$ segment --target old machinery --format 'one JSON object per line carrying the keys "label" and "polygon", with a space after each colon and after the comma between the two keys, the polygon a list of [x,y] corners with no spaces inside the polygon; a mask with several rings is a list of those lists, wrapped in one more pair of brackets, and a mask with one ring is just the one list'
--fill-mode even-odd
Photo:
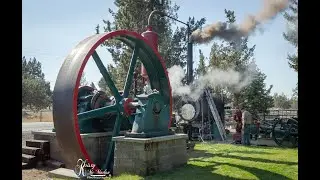
{"label": "old machinery", "polygon": [[[141,35],[135,32],[124,30],[119,30],[113,32],[93,35],[81,41],[71,52],[66,58],[59,72],[54,89],[53,96],[53,113],[54,125],[58,142],[70,161],[76,163],[79,158],[87,159],[90,164],[96,164],[98,169],[108,170],[112,170],[114,144],[112,140],[109,142],[107,158],[103,164],[97,164],[93,162],[88,153],[83,142],[80,134],[86,133],[105,132],[111,131],[113,137],[119,135],[120,130],[128,131],[125,136],[134,137],[151,137],[171,134],[169,128],[171,124],[172,105],[172,100],[171,89],[164,61],[157,50],[155,39],[157,35],[149,26],[147,31]],[[111,39],[120,41],[129,47],[133,50],[128,72],[125,80],[125,84],[121,93],[116,87],[108,71],[96,51],[96,48],[103,43]],[[88,86],[79,86],[82,73],[90,57],[92,57],[110,90],[112,97],[108,97],[106,93],[102,91],[98,91]],[[152,91],[138,95],[129,96],[129,92],[133,81],[134,74],[134,70],[138,60],[142,63],[145,69],[144,73],[147,75],[149,84]]]}

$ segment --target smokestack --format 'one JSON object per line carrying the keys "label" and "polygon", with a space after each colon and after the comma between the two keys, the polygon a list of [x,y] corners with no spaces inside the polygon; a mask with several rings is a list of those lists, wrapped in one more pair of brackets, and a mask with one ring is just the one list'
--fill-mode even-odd
{"label": "smokestack", "polygon": [[208,43],[217,37],[223,39],[227,41],[233,41],[237,42],[241,40],[242,37],[247,37],[256,30],[257,26],[265,22],[274,18],[281,12],[287,8],[289,3],[288,0],[263,0],[263,6],[261,10],[255,15],[251,15],[247,16],[243,22],[238,25],[229,25],[225,22],[219,22],[209,25],[205,27],[201,30],[199,29],[195,31],[191,34],[191,40],[196,43],[203,44]]}
{"label": "smokestack", "polygon": [[193,43],[190,41],[189,40],[187,47],[187,83],[188,85],[192,83],[193,79]]}

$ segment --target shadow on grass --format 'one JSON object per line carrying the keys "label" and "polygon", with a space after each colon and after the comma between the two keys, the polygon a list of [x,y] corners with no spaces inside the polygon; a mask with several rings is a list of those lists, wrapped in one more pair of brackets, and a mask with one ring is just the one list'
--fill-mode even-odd
{"label": "shadow on grass", "polygon": [[298,149],[296,148],[283,147],[276,145],[278,146],[274,146],[260,145],[252,145],[250,146],[246,146],[246,148],[251,149],[275,149],[275,148],[283,150],[284,149]]}
{"label": "shadow on grass", "polygon": [[235,155],[225,154],[228,153],[237,153],[256,154],[271,154],[273,153],[254,151],[255,152],[247,151],[231,151],[224,153],[211,153],[204,150],[195,150],[189,153],[188,152],[189,158],[206,158],[215,157],[230,158],[242,160],[257,162],[271,163],[278,164],[295,165],[299,164],[297,162],[293,162],[285,161],[273,160],[260,158],[248,157],[244,157]]}
{"label": "shadow on grass", "polygon": [[[250,167],[245,166],[229,163],[224,163],[212,161],[194,160],[193,161],[203,162],[208,163],[208,162],[213,163],[214,163],[213,167],[216,166],[227,165],[233,167],[238,168],[244,171],[246,171],[256,176],[258,180],[259,179],[271,179],[284,180],[288,180],[289,178],[280,174],[265,170],[259,169],[260,168]],[[194,167],[197,168],[197,166]]]}
{"label": "shadow on grass", "polygon": [[[185,174],[183,178],[175,178],[188,180],[189,179],[195,179],[193,178],[198,177],[201,179],[236,179],[233,177],[229,177],[214,173],[214,170],[217,169],[217,166],[226,165],[237,168],[250,173],[254,175],[259,179],[271,179],[284,180],[289,178],[280,174],[273,172],[253,167],[249,167],[231,163],[225,163],[217,162],[213,160],[206,160],[206,161],[199,159],[192,159],[191,161],[197,162],[201,162],[213,164],[208,166],[198,166],[189,164],[185,167],[181,169],[176,169],[176,171],[181,171],[181,174]],[[297,165],[297,163],[295,162],[280,161],[267,159],[247,157],[243,157],[234,155],[229,155],[221,153],[211,153],[204,150],[195,150],[189,153],[189,158],[207,158],[214,157],[231,158],[241,160],[245,160],[255,162],[260,162],[280,164],[293,165]],[[232,152],[251,154],[273,154],[266,152],[259,152],[257,151],[252,153],[248,151],[229,151]],[[177,174],[178,172],[174,173]]]}
{"label": "shadow on grass", "polygon": [[[214,167],[217,165],[202,166],[190,165],[192,164],[188,164],[180,168],[175,169],[175,170],[163,173],[160,173],[152,176],[148,176],[143,179],[148,180],[198,180],[215,180],[213,179],[222,180],[233,180],[236,178],[232,177],[214,173],[214,171],[218,168]],[[238,178],[236,179],[243,180],[248,180],[243,178]]]}
{"label": "shadow on grass", "polygon": [[235,150],[231,150],[233,151],[228,151],[228,153],[234,153],[249,154],[275,154],[273,153],[268,152],[256,151],[245,151]]}
{"label": "shadow on grass", "polygon": [[214,154],[208,152],[204,150],[191,150],[193,151],[189,151],[188,154],[189,158],[198,158],[202,157],[203,158],[207,158],[214,157]]}
{"label": "shadow on grass", "polygon": [[214,165],[200,166],[189,164],[184,166],[180,168],[178,168],[173,171],[166,172],[164,173],[160,173],[152,176],[148,176],[143,179],[148,180],[198,180],[196,179],[203,180],[211,180],[215,179],[222,180],[232,180],[236,179],[241,180],[248,180],[248,178],[241,178],[237,177],[237,178],[225,175],[218,174],[213,171],[218,170],[218,166],[225,165],[231,166],[250,173],[256,177],[256,179],[271,179],[284,180],[288,180],[289,178],[280,174],[275,173],[270,171],[264,170],[257,168],[238,165],[230,163],[222,163],[213,161],[209,161],[193,160],[194,161],[209,163],[211,163]]}
{"label": "shadow on grass", "polygon": [[[192,150],[194,151],[189,151],[188,153],[189,157],[193,158],[204,157],[214,157],[215,154],[208,152],[204,150]],[[229,151],[225,151],[225,153],[232,153],[249,154],[274,154],[274,153],[258,151],[247,151],[235,150],[231,150]]]}
{"label": "shadow on grass", "polygon": [[257,162],[271,163],[278,164],[295,165],[299,164],[296,162],[282,161],[266,159],[258,158],[248,157],[244,157],[233,155],[228,155],[221,153],[216,153],[211,157],[216,156],[224,158],[230,158],[242,160]]}
{"label": "shadow on grass", "polygon": [[[228,174],[217,173],[221,168],[221,166],[228,166],[239,169],[239,173],[247,172],[256,177],[254,179],[269,179],[286,180],[291,179],[283,175],[267,170],[261,169],[254,167],[250,167],[232,163],[226,162],[217,162],[212,159],[208,159],[204,160],[199,158],[210,158],[214,157],[231,158],[242,160],[248,160],[253,162],[261,162],[281,164],[296,165],[297,163],[279,161],[257,158],[243,157],[232,155],[226,155],[219,153],[211,153],[204,150],[196,150],[188,152],[188,156],[191,158],[189,161],[194,162],[198,165],[193,164],[195,163],[185,165],[185,166],[175,169],[171,171],[160,173],[142,178],[142,177],[138,179],[155,180],[211,180],[215,179],[222,180],[232,180],[236,179],[243,180],[250,178],[228,176]],[[243,153],[250,154],[250,152],[244,151],[237,151],[239,153]],[[264,152],[258,152],[258,150],[256,154],[264,154]],[[237,175],[237,172],[232,173]],[[236,151],[229,151],[232,152],[236,152]],[[241,176],[240,174],[237,176]]]}

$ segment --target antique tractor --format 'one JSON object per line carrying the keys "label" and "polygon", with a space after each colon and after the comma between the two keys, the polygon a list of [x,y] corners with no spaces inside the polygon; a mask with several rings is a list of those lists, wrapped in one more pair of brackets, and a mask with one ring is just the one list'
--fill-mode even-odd
{"label": "antique tractor", "polygon": [[294,148],[298,146],[298,119],[296,118],[276,118],[271,121],[270,120],[266,120],[262,121],[257,132],[251,131],[255,133],[254,134],[258,135],[262,135],[265,137],[271,137],[274,142],[281,147]]}
{"label": "antique tractor", "polygon": [[296,118],[277,118],[276,117],[275,122],[272,127],[272,137],[273,139],[276,143],[277,144],[282,147],[286,147],[293,148],[298,147],[298,119]]}
{"label": "antique tractor", "polygon": [[[172,100],[171,89],[167,72],[164,62],[157,49],[157,35],[150,26],[145,33],[140,34],[126,30],[119,30],[113,32],[93,35],[80,42],[71,52],[66,58],[59,72],[54,89],[53,96],[53,111],[54,125],[57,139],[63,151],[72,162],[76,163],[79,158],[85,159],[91,164],[96,164],[96,169],[112,170],[113,162],[114,143],[111,141],[108,147],[107,158],[103,164],[97,164],[92,161],[83,142],[80,134],[86,133],[103,132],[112,132],[112,137],[118,136],[121,129],[128,132],[124,136],[139,138],[146,138],[172,134],[169,128],[171,124],[172,104]],[[108,71],[97,53],[96,48],[107,40],[117,40],[122,42],[133,50],[133,52],[125,81],[125,84],[121,92],[116,87]],[[108,97],[106,93],[102,91],[98,91],[88,86],[79,86],[82,73],[90,57],[92,57],[102,76],[109,87],[112,97]],[[134,76],[134,69],[139,60],[143,66],[143,76],[147,77],[149,85],[153,91],[147,93],[143,93],[135,96],[129,95]]]}

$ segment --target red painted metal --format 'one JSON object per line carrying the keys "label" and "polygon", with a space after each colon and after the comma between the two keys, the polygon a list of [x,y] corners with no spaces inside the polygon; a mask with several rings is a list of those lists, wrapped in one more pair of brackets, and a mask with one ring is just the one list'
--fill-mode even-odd
{"label": "red painted metal", "polygon": [[154,49],[158,50],[158,35],[157,33],[153,31],[151,26],[148,26],[147,29],[147,31],[143,32],[141,35],[148,41],[153,45]]}
{"label": "red painted metal", "polygon": [[124,106],[123,104],[125,114],[128,116],[132,115],[132,114],[134,111],[135,110],[131,108],[129,104],[134,101],[133,100],[132,98],[127,98],[124,103]]}
{"label": "red painted metal", "polygon": [[[151,43],[154,48],[154,49],[158,50],[158,34],[156,32],[152,31],[152,27],[150,26],[148,26],[146,31],[141,34],[147,41]],[[148,77],[147,72],[143,65],[141,65],[141,76],[145,79],[143,80],[148,81]]]}

